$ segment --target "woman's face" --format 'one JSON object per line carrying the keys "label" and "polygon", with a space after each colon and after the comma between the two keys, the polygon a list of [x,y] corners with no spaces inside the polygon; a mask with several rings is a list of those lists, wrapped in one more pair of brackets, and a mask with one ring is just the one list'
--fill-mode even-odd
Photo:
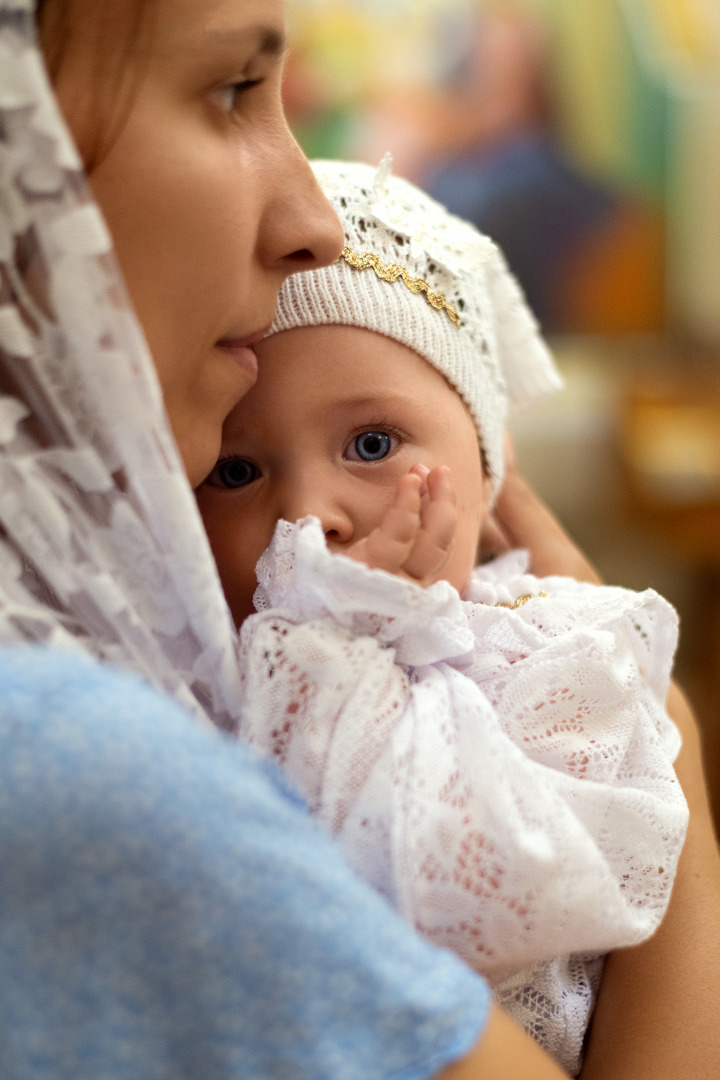
{"label": "woman's face", "polygon": [[[285,123],[280,96],[284,51],[284,0],[154,0],[150,30],[133,38],[124,74],[133,79],[129,112],[92,171],[91,184],[110,227],[125,280],[154,357],[170,418],[192,485],[198,485],[216,462],[224,418],[256,380],[256,362],[252,348],[272,321],[278,289],[288,273],[333,261],[342,245],[341,229]],[[70,0],[71,29],[55,81],[58,97],[80,147],[87,146],[116,119],[91,106],[99,64],[98,41],[112,42],[112,23],[136,17],[136,5],[124,0]]]}

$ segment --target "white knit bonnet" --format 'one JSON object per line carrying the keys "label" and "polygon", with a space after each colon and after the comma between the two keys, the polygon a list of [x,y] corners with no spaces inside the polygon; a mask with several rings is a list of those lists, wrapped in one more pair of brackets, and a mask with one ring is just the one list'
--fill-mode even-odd
{"label": "white knit bonnet", "polygon": [[454,216],[411,183],[391,174],[391,157],[387,154],[377,169],[362,163],[319,161],[311,163],[317,179],[341,219],[345,236],[344,254],[331,266],[290,276],[283,285],[270,335],[302,326],[349,325],[376,331],[413,349],[444,375],[465,401],[475,424],[496,494],[504,473],[503,437],[509,415],[530,401],[563,385],[531,313],[497,246],[471,225]]}

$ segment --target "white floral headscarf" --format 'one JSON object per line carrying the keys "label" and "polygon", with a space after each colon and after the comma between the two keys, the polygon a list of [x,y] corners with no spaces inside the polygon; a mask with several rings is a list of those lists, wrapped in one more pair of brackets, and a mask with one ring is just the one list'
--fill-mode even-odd
{"label": "white floral headscarf", "polygon": [[169,426],[152,361],[122,283],[107,229],[85,181],[81,163],[59,112],[36,40],[33,0],[0,0],[0,643],[30,641],[86,651],[137,672],[222,728],[236,729],[240,695],[235,656],[235,635],[196,506]]}

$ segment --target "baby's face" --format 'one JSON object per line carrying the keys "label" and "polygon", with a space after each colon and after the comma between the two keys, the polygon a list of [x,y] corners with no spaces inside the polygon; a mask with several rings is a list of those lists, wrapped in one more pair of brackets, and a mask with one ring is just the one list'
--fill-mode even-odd
{"label": "baby's face", "polygon": [[279,518],[295,521],[312,513],[321,520],[330,550],[341,552],[373,531],[392,502],[398,480],[415,464],[450,466],[456,496],[459,522],[452,554],[440,576],[463,592],[474,566],[482,522],[488,514],[489,480],[484,476],[475,427],[461,399],[439,372],[409,348],[368,330],[351,327],[331,326],[294,329],[272,337],[258,345],[259,379],[226,420],[219,462],[196,494],[231,609],[238,624],[252,612],[256,562],[270,541]]}

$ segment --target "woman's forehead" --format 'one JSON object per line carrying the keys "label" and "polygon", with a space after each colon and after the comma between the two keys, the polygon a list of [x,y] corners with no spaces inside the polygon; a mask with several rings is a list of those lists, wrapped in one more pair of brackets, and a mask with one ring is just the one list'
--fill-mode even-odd
{"label": "woman's forehead", "polygon": [[235,51],[244,58],[248,53],[279,56],[286,51],[285,7],[284,0],[153,0],[157,7],[157,22],[162,32],[157,35],[156,48],[177,55],[181,52],[188,56],[198,55],[212,50]]}
{"label": "woman's forehead", "polygon": [[[188,55],[217,47],[234,48],[281,55],[286,49],[285,0],[101,0],[44,0],[36,8],[44,49],[65,51],[68,44],[110,47],[119,42],[122,46],[129,35],[138,51],[177,54],[181,51]],[[141,27],[153,28],[156,32],[140,34]]]}

